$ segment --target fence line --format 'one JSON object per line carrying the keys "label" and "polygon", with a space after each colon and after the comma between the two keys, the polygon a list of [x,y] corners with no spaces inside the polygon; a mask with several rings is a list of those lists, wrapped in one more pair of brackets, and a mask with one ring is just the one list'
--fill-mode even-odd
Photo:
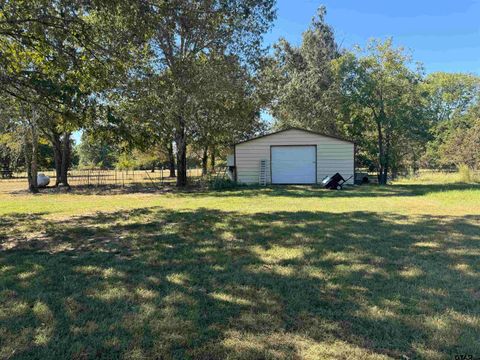
{"label": "fence line", "polygon": [[[148,186],[149,185],[157,186],[172,185],[176,184],[176,177],[169,177],[170,173],[169,169],[163,168],[151,172],[151,170],[119,170],[97,169],[76,169],[68,171],[68,181],[70,186],[104,186],[109,185],[120,186],[124,186],[136,184]],[[9,182],[27,182],[27,172],[5,172],[0,170],[0,183]],[[193,183],[199,181],[207,179],[207,177],[202,176],[202,170],[197,168],[191,168],[187,170],[187,180]],[[37,172],[50,177],[50,186],[55,184],[56,174],[54,170],[42,170]],[[216,170],[217,177],[224,172],[221,168]]]}

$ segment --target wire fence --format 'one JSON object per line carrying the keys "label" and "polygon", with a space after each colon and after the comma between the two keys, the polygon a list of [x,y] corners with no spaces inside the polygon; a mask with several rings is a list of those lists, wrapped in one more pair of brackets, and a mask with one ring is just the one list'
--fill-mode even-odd
{"label": "wire fence", "polygon": [[[70,186],[125,186],[129,185],[162,186],[174,185],[176,182],[176,177],[170,177],[170,169],[144,170],[126,170],[104,169],[75,169],[68,172],[68,181]],[[222,178],[226,177],[226,170],[222,168],[217,169],[206,176],[202,174],[202,170],[198,168],[191,168],[187,170],[188,182],[192,184],[202,181],[206,181],[213,178]],[[27,183],[27,172],[12,172],[0,171],[0,184],[11,183]],[[54,170],[42,170],[37,172],[50,178],[49,186],[55,185],[56,179],[56,174]]]}
{"label": "wire fence", "polygon": [[[137,186],[145,188],[154,188],[159,189],[163,187],[173,187],[176,183],[176,177],[170,177],[170,169],[143,170],[88,169],[74,169],[68,172],[68,182],[71,187],[98,187],[100,191],[102,187],[128,187]],[[187,174],[188,184],[194,186],[209,186],[215,188],[220,188],[224,186],[230,186],[229,178],[227,168],[223,167],[210,172],[206,175],[202,175],[202,170],[199,168],[191,168],[187,169]],[[0,192],[27,189],[27,172],[12,172],[0,170]],[[452,176],[459,171],[456,169],[421,169],[414,174],[407,175],[399,174],[398,178],[404,178],[437,176],[443,173]],[[377,174],[370,172],[366,169],[357,169],[355,179],[356,183],[363,183],[364,175],[368,178],[367,182],[375,184],[377,181]],[[56,174],[54,170],[42,170],[37,173],[47,175],[50,179],[48,187],[54,186],[56,182]],[[472,171],[472,177],[480,180],[480,170]]]}

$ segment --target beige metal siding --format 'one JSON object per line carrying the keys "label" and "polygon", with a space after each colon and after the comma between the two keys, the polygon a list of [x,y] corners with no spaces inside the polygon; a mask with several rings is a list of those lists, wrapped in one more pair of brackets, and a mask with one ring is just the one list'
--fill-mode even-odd
{"label": "beige metal siding", "polygon": [[[339,172],[345,179],[353,175],[354,167],[354,144],[341,140],[294,129],[267,136],[244,143],[235,145],[235,157],[237,176],[237,180],[242,183],[258,183],[260,167],[260,160],[268,160],[268,182],[271,183],[270,164],[270,145],[317,145],[317,181],[319,182],[326,176]],[[353,185],[353,178],[347,182]]]}

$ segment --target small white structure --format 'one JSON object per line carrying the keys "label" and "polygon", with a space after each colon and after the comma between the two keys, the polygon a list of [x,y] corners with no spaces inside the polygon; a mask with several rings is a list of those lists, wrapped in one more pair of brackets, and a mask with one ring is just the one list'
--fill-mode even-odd
{"label": "small white structure", "polygon": [[43,174],[44,173],[41,173],[37,174],[37,186],[40,187],[45,187],[49,184],[50,180],[50,177]]}
{"label": "small white structure", "polygon": [[234,145],[234,177],[239,183],[254,184],[262,183],[275,184],[319,184],[324,177],[339,173],[346,179],[351,177],[346,184],[354,184],[355,143],[347,140],[297,128],[291,128],[261,136]]}

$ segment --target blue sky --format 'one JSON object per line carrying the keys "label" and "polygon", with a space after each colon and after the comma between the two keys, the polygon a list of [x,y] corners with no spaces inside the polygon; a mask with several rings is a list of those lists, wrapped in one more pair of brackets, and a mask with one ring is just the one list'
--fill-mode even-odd
{"label": "blue sky", "polygon": [[480,74],[480,0],[346,0],[277,0],[277,19],[273,28],[265,37],[265,44],[271,44],[283,37],[295,44],[300,44],[302,33],[308,26],[318,7],[323,4],[327,7],[327,22],[333,26],[337,40],[343,47],[350,48],[356,44],[364,46],[369,38],[382,38],[393,37],[394,44],[403,46],[411,51],[414,59],[423,63],[427,72],[441,71],[454,72],[470,72]]}

